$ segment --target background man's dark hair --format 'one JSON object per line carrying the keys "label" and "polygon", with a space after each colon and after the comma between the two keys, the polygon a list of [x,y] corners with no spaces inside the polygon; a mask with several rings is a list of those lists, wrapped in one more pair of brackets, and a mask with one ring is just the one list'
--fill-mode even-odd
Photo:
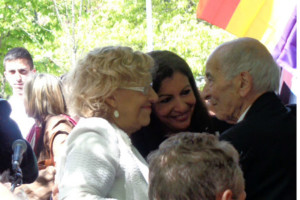
{"label": "background man's dark hair", "polygon": [[7,53],[4,58],[3,62],[4,68],[6,68],[5,64],[8,60],[9,61],[20,59],[24,59],[27,60],[28,64],[29,65],[31,70],[34,68],[33,61],[32,57],[28,50],[22,47],[16,47],[7,52]]}

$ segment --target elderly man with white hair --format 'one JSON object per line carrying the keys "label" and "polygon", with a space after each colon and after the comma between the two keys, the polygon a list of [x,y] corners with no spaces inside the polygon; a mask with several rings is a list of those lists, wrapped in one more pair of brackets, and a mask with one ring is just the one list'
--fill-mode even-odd
{"label": "elderly man with white hair", "polygon": [[240,38],[221,45],[211,54],[206,63],[206,84],[203,90],[204,99],[208,101],[209,106],[215,113],[217,118],[224,120],[235,125],[224,132],[220,134],[220,139],[228,141],[237,149],[240,154],[240,163],[245,176],[246,186],[247,200],[272,199],[296,199],[296,114],[288,107],[284,106],[276,93],[278,90],[280,73],[277,65],[266,47],[258,41],[252,38]]}

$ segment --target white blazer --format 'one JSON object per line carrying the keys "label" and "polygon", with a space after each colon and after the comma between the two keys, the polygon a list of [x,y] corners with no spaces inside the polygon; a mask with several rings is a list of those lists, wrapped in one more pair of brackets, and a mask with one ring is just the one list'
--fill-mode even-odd
{"label": "white blazer", "polygon": [[59,200],[65,200],[86,199],[90,200],[103,199],[142,200],[148,199],[148,166],[146,162],[132,144],[130,139],[126,133],[113,124],[102,118],[87,118],[85,119],[80,119],[78,123],[67,138],[66,145],[66,150],[59,163],[57,163],[57,175],[56,180],[59,186]]}

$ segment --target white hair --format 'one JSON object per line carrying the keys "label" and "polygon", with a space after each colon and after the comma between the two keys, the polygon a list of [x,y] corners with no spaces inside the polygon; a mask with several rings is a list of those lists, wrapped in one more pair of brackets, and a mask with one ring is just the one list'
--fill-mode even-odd
{"label": "white hair", "polygon": [[264,45],[257,40],[252,38],[240,38],[229,42],[225,43],[218,48],[221,54],[222,69],[221,69],[224,74],[226,79],[229,80],[237,75],[242,72],[248,71],[251,75],[253,79],[253,89],[257,92],[262,92],[271,91],[278,92],[280,76],[280,71],[278,66],[274,60],[272,56]]}

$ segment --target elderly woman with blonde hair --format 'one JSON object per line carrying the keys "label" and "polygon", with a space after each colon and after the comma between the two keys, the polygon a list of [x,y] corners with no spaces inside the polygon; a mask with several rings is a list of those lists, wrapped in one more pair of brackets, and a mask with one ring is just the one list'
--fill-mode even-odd
{"label": "elderly woman with blonde hair", "polygon": [[69,90],[70,110],[80,117],[78,124],[72,131],[67,141],[66,150],[59,166],[57,177],[59,192],[59,199],[112,199],[135,200],[148,199],[148,167],[146,162],[136,149],[132,145],[129,136],[136,131],[150,123],[151,105],[156,102],[158,98],[151,86],[152,79],[150,71],[154,63],[151,57],[139,51],[133,51],[130,47],[115,46],[97,48],[89,52],[84,58],[80,60],[75,68],[69,72],[66,78]]}

